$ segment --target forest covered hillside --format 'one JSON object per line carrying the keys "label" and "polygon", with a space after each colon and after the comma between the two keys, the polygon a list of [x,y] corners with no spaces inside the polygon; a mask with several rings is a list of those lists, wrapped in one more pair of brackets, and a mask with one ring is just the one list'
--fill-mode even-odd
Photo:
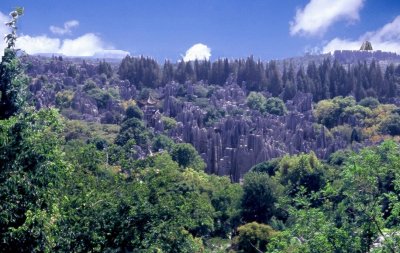
{"label": "forest covered hillside", "polygon": [[[162,64],[150,58],[128,56],[119,63],[109,63],[103,60],[72,60],[58,56],[50,58],[21,56],[21,60],[30,79],[29,89],[30,95],[29,99],[37,109],[55,107],[71,122],[67,139],[82,138],[77,131],[89,124],[98,128],[106,128],[115,133],[120,126],[124,126],[125,110],[131,107],[144,112],[143,119],[147,137],[136,145],[136,158],[140,159],[164,147],[154,147],[151,138],[162,136],[178,143],[185,142],[194,146],[206,164],[206,173],[229,176],[231,180],[238,182],[251,167],[261,162],[284,155],[314,152],[319,158],[328,159],[331,154],[342,149],[358,150],[362,147],[376,144],[387,138],[397,138],[400,133],[399,97],[400,65],[393,63],[382,67],[383,58],[377,57],[368,61],[355,61],[351,64],[343,64],[333,57],[328,56],[318,63],[311,61],[305,66],[294,64],[295,60],[262,62],[251,57],[237,60],[220,59],[214,62],[202,61],[172,63],[168,61]],[[354,58],[358,55],[363,59],[364,52],[352,52]]]}
{"label": "forest covered hillside", "polygon": [[261,61],[254,58],[159,62],[152,58],[127,56],[120,61],[71,58],[60,56],[45,57],[28,55],[17,48],[17,25],[24,11],[21,7],[10,13],[9,32],[0,66],[0,252],[238,252],[248,253],[307,252],[400,252],[400,62],[396,54],[382,52],[356,51],[342,51],[332,54],[273,61]]}

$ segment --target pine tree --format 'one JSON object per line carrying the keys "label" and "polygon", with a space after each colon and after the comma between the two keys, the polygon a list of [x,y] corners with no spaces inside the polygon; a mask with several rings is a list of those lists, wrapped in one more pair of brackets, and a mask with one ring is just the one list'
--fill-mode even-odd
{"label": "pine tree", "polygon": [[272,95],[276,97],[279,96],[283,89],[282,80],[276,64],[276,63],[272,61],[272,62],[269,63],[268,68],[268,75],[269,77],[267,89]]}

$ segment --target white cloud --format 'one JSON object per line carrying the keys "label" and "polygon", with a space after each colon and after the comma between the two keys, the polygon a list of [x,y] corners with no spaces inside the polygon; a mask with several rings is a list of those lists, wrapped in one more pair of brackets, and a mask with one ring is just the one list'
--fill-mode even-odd
{"label": "white cloud", "polygon": [[[115,49],[111,46],[106,45],[100,37],[92,33],[87,33],[79,37],[72,39],[63,39],[50,37],[46,35],[37,36],[33,36],[21,34],[18,37],[16,43],[16,48],[21,49],[29,54],[61,54],[72,57],[80,57],[85,56],[103,58],[122,58],[130,54],[129,52]],[[5,37],[3,36],[9,32],[9,30],[4,23],[9,20],[9,17],[0,12],[0,36]],[[0,57],[4,52],[4,48],[7,46],[3,39],[0,39]],[[75,22],[70,21],[65,23],[65,28],[71,28],[77,26],[77,21]]]}
{"label": "white cloud", "polygon": [[45,35],[32,37],[28,35],[22,35],[17,38],[16,44],[16,48],[23,49],[26,53],[30,54],[47,53],[58,53],[61,43],[60,39],[56,38],[50,38],[46,36]]}
{"label": "white cloud", "polygon": [[371,42],[374,50],[379,50],[391,52],[395,52],[400,54],[400,14],[392,22],[385,25],[381,28],[375,31],[368,32],[363,35],[355,40],[344,39],[336,38],[327,43],[323,49],[323,53],[332,52],[336,50],[359,50],[363,42],[367,40]]}
{"label": "white cloud", "polygon": [[58,52],[59,53],[69,56],[93,56],[96,52],[100,51],[104,49],[103,43],[99,37],[94,34],[90,33],[89,33],[75,39],[64,39],[63,43]]}
{"label": "white cloud", "polygon": [[102,56],[105,58],[121,58],[129,54],[129,52],[121,50],[116,50],[112,47],[107,47],[100,37],[92,33],[88,33],[74,39],[67,39],[61,40],[58,38],[51,38],[44,35],[34,37],[27,35],[20,36],[17,40],[16,47],[21,49],[30,54],[61,54],[66,56],[77,57],[95,56],[99,57]]}
{"label": "white cloud", "polygon": [[75,20],[71,20],[66,22],[65,22],[63,27],[51,26],[49,27],[50,31],[54,34],[61,35],[67,34],[71,34],[72,30],[72,28],[79,26],[79,21]]}
{"label": "white cloud", "polygon": [[209,59],[211,56],[211,49],[206,45],[199,43],[194,45],[186,51],[186,53],[183,59],[186,63],[188,61],[201,60],[209,60]]}
{"label": "white cloud", "polygon": [[326,32],[327,29],[334,23],[341,20],[352,21],[357,21],[359,18],[359,12],[363,6],[364,0],[312,0],[302,9],[298,9],[295,16],[294,21],[290,22],[290,35],[320,35]]}

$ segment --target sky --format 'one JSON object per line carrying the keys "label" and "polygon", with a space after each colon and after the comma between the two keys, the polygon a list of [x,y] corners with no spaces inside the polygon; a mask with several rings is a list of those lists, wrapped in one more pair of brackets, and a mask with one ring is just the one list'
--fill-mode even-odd
{"label": "sky", "polygon": [[[8,13],[18,6],[25,7],[25,14],[19,19],[17,47],[31,54],[42,53],[72,56],[122,57],[128,54],[133,56],[142,55],[151,57],[161,61],[168,59],[174,61],[182,59],[188,61],[196,59],[241,58],[251,55],[262,60],[280,59],[304,55],[308,53],[325,53],[341,49],[359,49],[363,41],[370,40],[374,49],[400,53],[400,0],[174,0],[92,0],[0,0],[0,34],[7,34],[7,28],[2,24],[9,20]],[[0,49],[6,44],[0,43]]]}

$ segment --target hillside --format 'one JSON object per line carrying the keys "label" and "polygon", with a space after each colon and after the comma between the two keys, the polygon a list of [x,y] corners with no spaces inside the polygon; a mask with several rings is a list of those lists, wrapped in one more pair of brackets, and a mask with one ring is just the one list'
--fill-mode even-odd
{"label": "hillside", "polygon": [[[0,66],[0,253],[32,252],[217,253],[343,253],[394,253],[400,251],[400,69],[399,55],[372,50],[372,44],[366,40],[359,51],[337,51],[333,54],[310,55],[282,60],[263,62],[251,56],[245,59],[218,59],[210,62],[211,49],[203,44],[195,44],[181,61],[160,63],[149,57],[126,57],[121,60],[99,60],[94,58],[112,53],[125,55],[126,51],[106,46],[97,34],[89,33],[72,40],[72,29],[80,25],[78,19],[65,22],[63,27],[50,26],[49,31],[65,38],[34,37],[17,33],[17,22],[24,13],[24,8],[15,8],[5,26],[6,36]],[[25,49],[44,49],[59,53],[51,57],[27,55],[17,48],[19,39]],[[292,36],[305,28],[291,23]],[[63,57],[60,52],[88,57]],[[205,57],[197,56],[199,48]],[[296,16],[303,16],[302,11],[298,10]]]}
{"label": "hillside", "polygon": [[[344,53],[335,52],[334,57],[325,55],[313,56],[309,62],[303,58],[268,62],[255,61],[252,57],[236,60],[221,59],[214,62],[201,61],[158,64],[155,60],[143,57],[133,58],[128,56],[119,63],[110,63],[100,60],[87,60],[23,56],[22,61],[27,67],[27,73],[31,78],[30,85],[31,99],[37,109],[56,106],[67,119],[119,125],[128,106],[137,104],[144,113],[144,119],[148,132],[155,136],[162,134],[177,142],[187,142],[193,145],[207,164],[206,172],[219,175],[227,175],[234,181],[239,181],[252,166],[269,159],[284,155],[314,152],[319,158],[326,159],[336,151],[347,148],[356,150],[398,135],[400,129],[391,127],[399,122],[400,67],[395,60],[388,65],[388,57],[395,58],[392,54],[356,52],[346,54],[352,62],[342,60]],[[143,158],[152,150],[150,141],[146,146],[138,147],[138,157]],[[366,62],[366,53],[373,58]],[[299,65],[299,61],[307,65]]]}

